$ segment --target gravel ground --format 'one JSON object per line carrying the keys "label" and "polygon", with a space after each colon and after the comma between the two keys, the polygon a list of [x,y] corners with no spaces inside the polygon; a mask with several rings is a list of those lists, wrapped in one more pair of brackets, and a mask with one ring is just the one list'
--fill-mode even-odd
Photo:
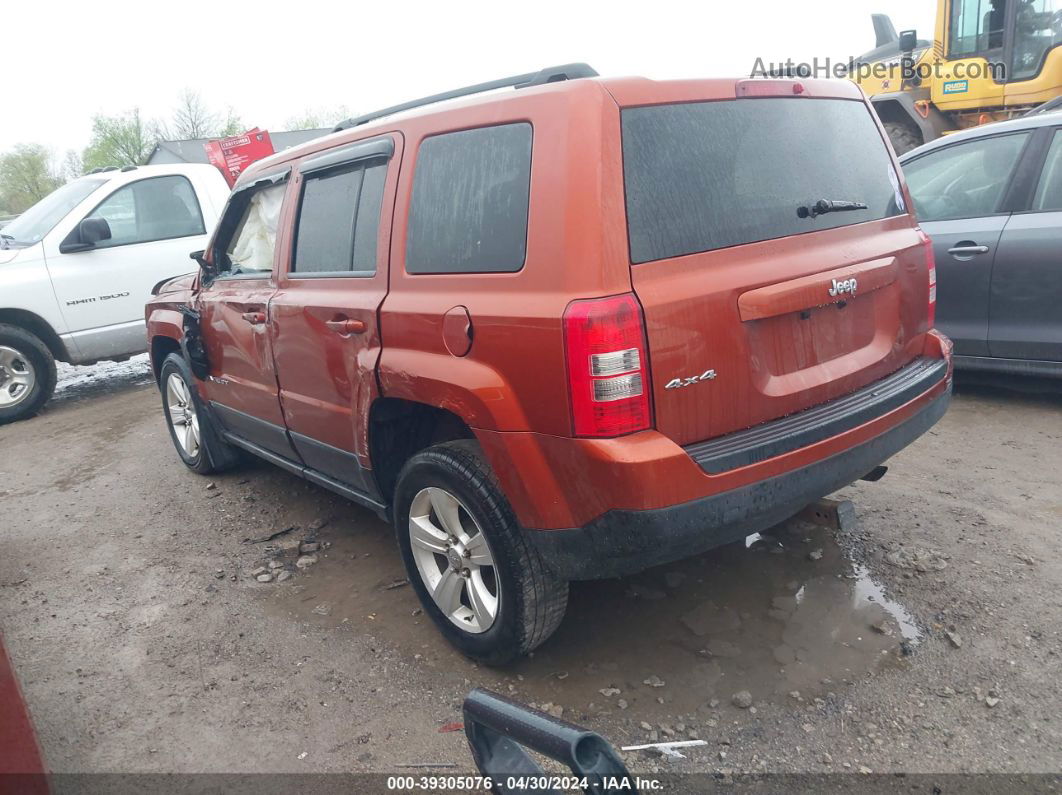
{"label": "gravel ground", "polygon": [[[855,502],[858,528],[841,533],[792,522],[740,544],[624,580],[577,584],[561,631],[531,658],[503,671],[478,667],[450,650],[417,608],[388,528],[368,512],[263,463],[208,480],[186,471],[171,448],[154,387],[140,358],[119,366],[65,372],[57,399],[40,418],[0,428],[0,626],[32,712],[48,767],[55,772],[393,772],[408,764],[456,765],[439,771],[472,770],[463,733],[439,731],[460,718],[460,701],[472,686],[486,686],[591,728],[618,745],[694,737],[707,741],[676,762],[631,751],[625,758],[636,772],[1059,772],[1062,768],[1062,397],[961,384],[950,412],[932,432],[893,459],[883,481],[854,485],[833,496]],[[303,569],[294,565],[305,552],[316,561]],[[273,578],[257,582],[260,566]]]}

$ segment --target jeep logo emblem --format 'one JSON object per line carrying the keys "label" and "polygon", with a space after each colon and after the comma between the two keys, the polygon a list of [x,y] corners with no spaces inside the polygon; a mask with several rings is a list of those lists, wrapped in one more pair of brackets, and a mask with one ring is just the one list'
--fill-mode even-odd
{"label": "jeep logo emblem", "polygon": [[828,289],[828,293],[831,297],[835,297],[847,293],[854,296],[857,289],[857,278],[850,278],[843,280],[833,279],[831,285]]}

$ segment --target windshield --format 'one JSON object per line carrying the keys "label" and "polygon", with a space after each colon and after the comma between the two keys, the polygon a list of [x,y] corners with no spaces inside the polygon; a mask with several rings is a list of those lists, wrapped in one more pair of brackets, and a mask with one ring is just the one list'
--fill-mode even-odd
{"label": "windshield", "polygon": [[107,180],[103,179],[86,179],[82,178],[68,183],[46,196],[2,229],[2,243],[6,246],[28,246],[38,242],[76,206]]}
{"label": "windshield", "polygon": [[887,149],[868,108],[863,102],[837,99],[760,98],[628,108],[622,111],[623,154],[631,260],[638,263],[886,218],[905,212],[899,181]]}

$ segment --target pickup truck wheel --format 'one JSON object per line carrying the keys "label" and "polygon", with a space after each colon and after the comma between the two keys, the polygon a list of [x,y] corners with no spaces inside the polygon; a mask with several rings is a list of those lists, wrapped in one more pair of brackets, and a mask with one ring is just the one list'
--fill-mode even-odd
{"label": "pickup truck wheel", "polygon": [[409,578],[427,613],[450,642],[468,656],[491,665],[503,665],[536,648],[554,632],[562,620],[567,602],[568,584],[552,575],[526,538],[475,441],[463,440],[436,445],[411,457],[399,475],[395,503],[396,534]]}
{"label": "pickup truck wheel", "polygon": [[223,471],[235,465],[239,459],[238,451],[222,439],[209,414],[204,408],[195,387],[195,381],[185,360],[179,354],[171,354],[165,359],[160,372],[160,386],[165,416],[172,441],[179,455],[187,467],[200,474],[209,474]]}
{"label": "pickup truck wheel", "polygon": [[50,350],[38,337],[18,327],[0,324],[0,425],[33,416],[38,413],[54,392],[57,376],[56,365]]}

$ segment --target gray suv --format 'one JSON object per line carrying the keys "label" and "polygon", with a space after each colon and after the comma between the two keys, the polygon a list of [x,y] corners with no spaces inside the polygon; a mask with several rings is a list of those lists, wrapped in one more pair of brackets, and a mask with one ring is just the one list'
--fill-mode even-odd
{"label": "gray suv", "polygon": [[1062,111],[986,125],[935,140],[900,157],[921,227],[933,239],[937,273],[937,327],[954,341],[955,367],[1023,374],[1062,377]]}

